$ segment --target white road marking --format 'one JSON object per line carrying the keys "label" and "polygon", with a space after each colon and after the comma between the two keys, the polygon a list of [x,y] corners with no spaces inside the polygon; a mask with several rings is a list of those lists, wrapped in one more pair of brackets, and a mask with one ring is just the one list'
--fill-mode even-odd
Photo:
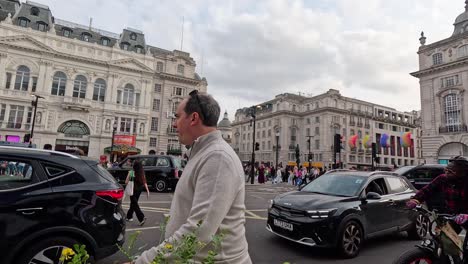
{"label": "white road marking", "polygon": [[127,227],[126,232],[137,231],[147,230],[154,229],[160,229],[160,227],[158,226],[151,226],[153,227],[148,227],[132,228],[128,228]]}

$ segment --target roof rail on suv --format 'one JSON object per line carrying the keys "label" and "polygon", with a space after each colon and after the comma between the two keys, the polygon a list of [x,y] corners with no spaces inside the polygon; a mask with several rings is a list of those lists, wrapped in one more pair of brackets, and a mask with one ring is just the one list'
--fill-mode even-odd
{"label": "roof rail on suv", "polygon": [[21,150],[26,151],[24,150],[39,152],[45,153],[49,153],[53,155],[56,155],[78,159],[80,158],[76,156],[68,153],[56,151],[40,149],[29,148],[19,147],[4,146],[0,146],[0,150],[2,149]]}
{"label": "roof rail on suv", "polygon": [[382,171],[374,171],[370,173],[369,176],[376,175],[376,174],[385,175],[389,175],[398,176],[398,174],[394,172]]}
{"label": "roof rail on suv", "polygon": [[331,169],[333,170],[329,170],[324,173],[325,174],[336,172],[345,172],[350,171],[354,171],[356,170],[346,169]]}

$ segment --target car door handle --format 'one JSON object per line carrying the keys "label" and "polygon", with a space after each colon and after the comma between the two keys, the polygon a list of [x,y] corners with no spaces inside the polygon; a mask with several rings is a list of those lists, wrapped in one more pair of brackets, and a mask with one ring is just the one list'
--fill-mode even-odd
{"label": "car door handle", "polygon": [[42,210],[44,209],[41,207],[37,207],[35,208],[26,208],[18,209],[15,211],[19,212],[24,215],[32,215],[36,213],[37,211]]}

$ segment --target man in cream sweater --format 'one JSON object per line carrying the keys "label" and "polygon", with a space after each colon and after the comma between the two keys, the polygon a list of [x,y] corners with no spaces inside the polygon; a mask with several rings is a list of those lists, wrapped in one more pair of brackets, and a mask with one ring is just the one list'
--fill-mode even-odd
{"label": "man in cream sweater", "polygon": [[[182,235],[190,233],[197,229],[197,223],[202,223],[197,232],[199,241],[208,244],[193,257],[198,264],[207,256],[208,250],[213,250],[213,246],[209,243],[214,235],[223,232],[224,236],[218,254],[215,258],[216,263],[223,264],[252,264],[248,251],[248,246],[245,235],[245,199],[244,174],[241,162],[233,150],[223,139],[216,127],[220,112],[219,104],[208,94],[200,94],[195,90],[179,104],[176,114],[176,119],[172,126],[177,129],[180,143],[190,146],[189,160],[178,183],[170,209],[170,216],[165,235],[166,242],[182,240]],[[165,243],[163,243],[144,252],[134,263],[138,264],[147,264],[151,262]]]}

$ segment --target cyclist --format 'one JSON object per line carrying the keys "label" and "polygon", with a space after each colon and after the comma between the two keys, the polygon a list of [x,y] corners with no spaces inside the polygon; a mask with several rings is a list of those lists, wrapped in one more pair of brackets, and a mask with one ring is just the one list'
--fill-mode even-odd
{"label": "cyclist", "polygon": [[[450,159],[449,163],[445,169],[445,173],[437,177],[429,184],[418,191],[415,196],[406,203],[408,208],[414,208],[422,202],[426,201],[431,196],[439,192],[443,193],[445,196],[445,204],[448,213],[457,215],[454,220],[454,222],[466,228],[468,227],[468,161],[465,157],[457,156]],[[467,246],[468,240],[465,239],[463,247],[465,256],[468,256],[466,253],[468,250]],[[454,229],[458,234],[461,230],[461,227],[452,225]]]}

